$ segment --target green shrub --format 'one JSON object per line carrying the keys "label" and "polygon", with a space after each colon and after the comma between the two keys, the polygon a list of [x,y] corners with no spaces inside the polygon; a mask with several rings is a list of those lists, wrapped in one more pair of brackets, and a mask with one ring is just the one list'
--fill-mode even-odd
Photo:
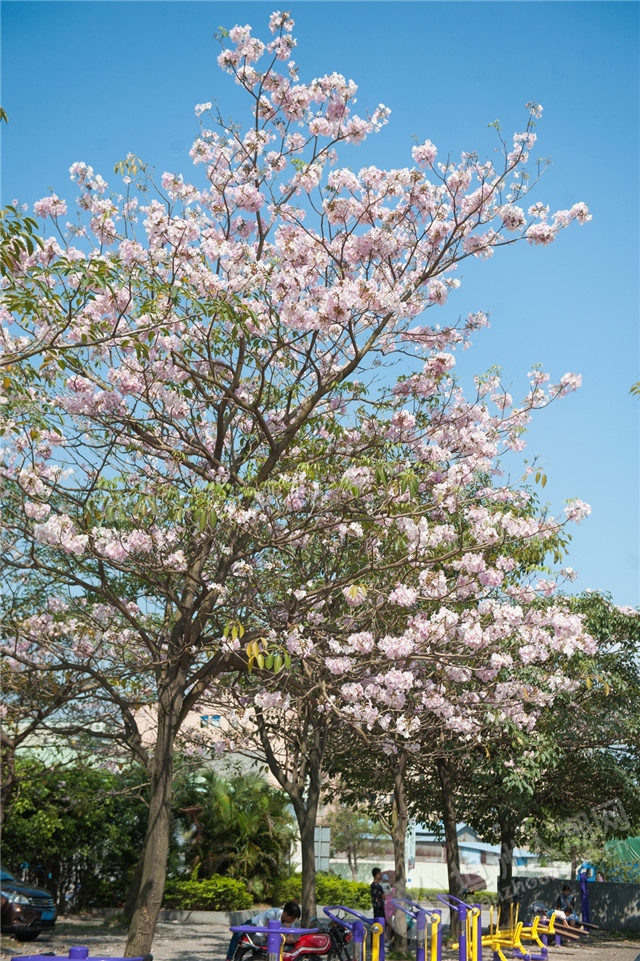
{"label": "green shrub", "polygon": [[607,859],[600,862],[599,867],[603,869],[605,879],[610,882],[640,884],[640,862],[622,862],[618,860]]}
{"label": "green shrub", "polygon": [[476,892],[469,897],[473,902],[488,905],[492,905],[496,906],[498,903],[498,894],[495,892],[485,890]]}
{"label": "green shrub", "polygon": [[[341,904],[345,906],[360,910],[371,911],[371,901],[369,885],[365,883],[355,882],[333,875],[318,873],[316,877],[316,900],[318,905],[330,905]],[[296,874],[282,882],[278,887],[279,900],[300,900],[302,893],[302,874]]]}
{"label": "green shrub", "polygon": [[220,910],[225,911],[246,909],[252,907],[253,899],[243,881],[214,874],[211,878],[204,880],[168,880],[165,888],[164,907],[182,910]]}
{"label": "green shrub", "polygon": [[[318,873],[316,879],[316,904],[325,906],[339,904],[369,913],[371,909],[370,887],[368,883],[351,881],[335,875]],[[279,903],[291,899],[300,901],[302,892],[302,874],[295,874],[278,885],[277,894]],[[438,894],[446,894],[442,889],[408,888],[407,898],[416,902],[436,902]],[[465,900],[471,904],[479,903],[487,905],[497,903],[497,892],[477,891],[466,896]]]}
{"label": "green shrub", "polygon": [[288,900],[301,901],[302,882],[300,874],[293,874],[288,877],[279,881],[276,886],[275,899],[278,904],[281,904]]}
{"label": "green shrub", "polygon": [[369,911],[371,908],[370,886],[365,883],[352,881],[329,875],[319,875],[317,879],[316,888],[318,903],[325,905],[334,904],[343,904],[348,907]]}

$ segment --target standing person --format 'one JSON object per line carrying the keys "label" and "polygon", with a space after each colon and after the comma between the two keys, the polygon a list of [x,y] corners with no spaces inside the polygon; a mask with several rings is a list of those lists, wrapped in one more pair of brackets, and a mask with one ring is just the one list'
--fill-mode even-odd
{"label": "standing person", "polygon": [[[270,920],[280,920],[281,924],[286,926],[291,927],[294,923],[301,915],[301,911],[299,905],[293,901],[288,901],[280,908],[274,907],[263,911],[255,915],[246,923],[258,927],[265,927]],[[242,937],[242,932],[233,932],[227,951],[225,961],[232,961],[239,943]],[[296,938],[292,935],[285,940],[289,943],[295,942]]]}
{"label": "standing person", "polygon": [[374,868],[372,871],[373,880],[370,886],[371,897],[373,914],[374,918],[385,918],[385,893],[381,882],[382,876],[382,872],[380,868]]}
{"label": "standing person", "polygon": [[393,948],[395,936],[394,924],[396,909],[392,902],[392,897],[395,893],[395,887],[392,887],[386,896],[384,906],[386,925],[385,935],[387,948]]}

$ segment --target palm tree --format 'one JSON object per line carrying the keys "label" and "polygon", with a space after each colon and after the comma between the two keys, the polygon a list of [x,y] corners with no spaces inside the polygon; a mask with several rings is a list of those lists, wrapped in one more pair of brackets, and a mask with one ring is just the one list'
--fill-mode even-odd
{"label": "palm tree", "polygon": [[187,867],[192,873],[197,867],[199,878],[207,878],[219,874],[245,880],[250,891],[266,898],[272,893],[275,881],[286,871],[292,842],[295,835],[293,819],[288,808],[288,799],[283,792],[270,786],[260,772],[241,773],[224,779],[213,770],[199,773],[196,783],[193,779],[181,794],[177,816],[188,831],[183,851]]}

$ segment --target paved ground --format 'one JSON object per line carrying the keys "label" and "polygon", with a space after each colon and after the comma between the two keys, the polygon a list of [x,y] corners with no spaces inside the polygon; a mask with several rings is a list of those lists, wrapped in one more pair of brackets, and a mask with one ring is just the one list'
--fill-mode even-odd
{"label": "paved ground", "polygon": [[[43,935],[34,943],[20,943],[8,936],[2,937],[1,958],[8,959],[18,956],[53,954],[58,956],[67,955],[72,945],[87,945],[91,957],[122,958],[126,935],[125,929],[100,919],[65,919],[60,922],[53,933]],[[224,923],[198,924],[179,921],[168,922],[159,922],[152,949],[154,961],[223,961],[229,937],[228,929]],[[630,933],[627,940],[600,932],[593,932],[589,938],[575,945],[549,948],[549,961],[640,961],[640,933]],[[445,951],[442,958],[448,961],[457,960],[457,952]],[[492,961],[485,950],[485,961]]]}

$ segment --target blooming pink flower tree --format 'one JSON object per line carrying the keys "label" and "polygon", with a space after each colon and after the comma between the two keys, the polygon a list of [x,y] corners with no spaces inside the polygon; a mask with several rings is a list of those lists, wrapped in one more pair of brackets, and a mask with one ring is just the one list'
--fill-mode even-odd
{"label": "blooming pink flower tree", "polygon": [[[570,697],[577,688],[566,665],[595,646],[566,600],[549,598],[553,585],[526,572],[542,567],[548,555],[563,549],[557,523],[543,516],[524,494],[494,489],[468,484],[452,495],[451,510],[443,510],[427,481],[412,493],[410,477],[394,477],[385,504],[380,503],[382,469],[378,460],[378,480],[368,468],[346,471],[350,484],[358,476],[357,494],[333,488],[334,522],[315,529],[307,512],[308,500],[300,496],[300,532],[287,551],[248,572],[252,624],[263,623],[263,650],[285,651],[298,665],[285,676],[247,675],[237,686],[220,689],[216,702],[227,714],[230,699],[243,720],[233,726],[233,744],[257,749],[293,802],[303,841],[303,879],[313,875],[313,832],[320,793],[327,769],[341,769],[349,782],[355,764],[357,783],[386,784],[383,794],[393,795],[397,889],[404,884],[404,842],[409,813],[407,784],[416,768],[415,754],[450,760],[464,752],[484,750],[507,730],[528,738],[558,696]],[[452,539],[427,543],[427,534],[441,528],[436,519],[446,520]],[[418,516],[426,537],[420,549],[412,536]],[[406,465],[406,452],[394,448],[393,463]],[[476,528],[479,517],[497,526]],[[262,667],[274,667],[263,656]]]}
{"label": "blooming pink flower tree", "polygon": [[[353,114],[356,86],[337,73],[301,83],[292,60],[292,20],[274,13],[268,44],[253,37],[249,27],[234,27],[218,61],[245,90],[253,111],[246,132],[213,115],[192,146],[196,182],[166,172],[159,181],[133,156],[118,166],[123,184],[115,191],[84,162],[70,168],[79,193],[75,218],[65,225],[66,203],[54,195],[37,203],[35,213],[52,221],[53,234],[35,243],[16,243],[4,265],[0,342],[5,370],[2,479],[7,501],[2,541],[4,567],[13,587],[39,585],[43,608],[22,621],[5,645],[15,664],[36,665],[39,651],[99,681],[104,703],[119,714],[117,735],[94,724],[94,734],[121,738],[149,768],[151,799],[141,888],[127,946],[129,955],[148,952],[162,898],[170,825],[172,753],[185,718],[221,674],[248,663],[244,647],[264,637],[272,656],[293,660],[291,672],[313,653],[319,672],[329,680],[326,705],[354,724],[412,737],[425,711],[473,738],[492,713],[529,724],[520,681],[501,680],[509,657],[542,661],[551,644],[585,644],[579,623],[536,609],[536,595],[554,591],[550,584],[525,587],[512,575],[510,545],[529,540],[543,545],[558,534],[559,521],[526,508],[527,495],[499,482],[497,460],[502,451],[518,451],[530,413],[578,386],[572,374],[551,385],[537,369],[523,401],[516,406],[495,375],[479,380],[476,397],[467,400],[454,379],[454,349],[487,321],[482,312],[443,328],[426,319],[459,284],[454,269],[465,257],[488,258],[502,246],[520,241],[548,245],[570,222],[590,219],[584,203],[552,215],[542,203],[528,204],[527,163],[541,107],[530,105],[527,126],[504,148],[499,166],[472,153],[441,162],[430,140],[413,149],[414,166],[386,171],[369,165],[355,173],[337,163],[341,143],[359,143],[388,120],[383,105],[364,117]],[[394,386],[375,388],[374,369],[403,358],[403,371]],[[152,702],[156,718],[153,745],[144,744],[137,708]],[[470,706],[466,691],[469,670],[492,692]],[[318,561],[315,574],[300,561],[307,550]],[[575,501],[569,511],[577,521],[589,508]],[[199,104],[197,115],[210,116],[211,104]]]}

